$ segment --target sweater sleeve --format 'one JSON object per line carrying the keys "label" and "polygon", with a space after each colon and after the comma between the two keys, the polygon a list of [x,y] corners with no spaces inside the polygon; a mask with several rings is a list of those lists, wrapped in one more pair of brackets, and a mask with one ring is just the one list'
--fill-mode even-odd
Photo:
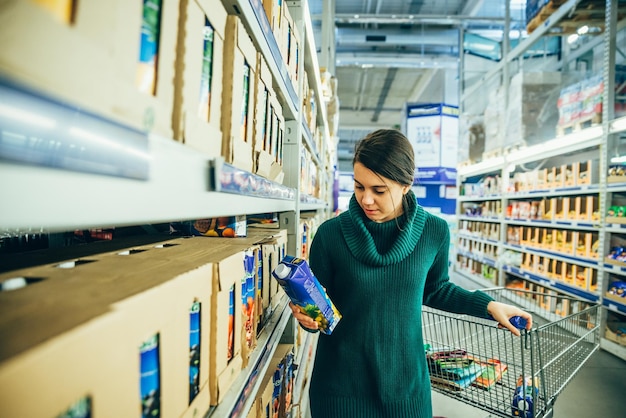
{"label": "sweater sleeve", "polygon": [[447,224],[444,224],[445,228],[437,228],[440,232],[439,236],[442,238],[434,261],[427,275],[424,291],[423,303],[428,306],[438,309],[454,313],[465,314],[483,318],[490,318],[487,309],[487,305],[494,299],[485,293],[478,290],[474,291],[470,291],[450,281],[449,276],[449,257],[450,235]]}

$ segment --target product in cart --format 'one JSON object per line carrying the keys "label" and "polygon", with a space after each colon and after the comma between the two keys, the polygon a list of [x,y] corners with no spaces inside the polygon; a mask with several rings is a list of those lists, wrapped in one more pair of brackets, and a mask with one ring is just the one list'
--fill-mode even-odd
{"label": "product in cart", "polygon": [[341,315],[332,302],[319,282],[310,269],[308,263],[303,259],[290,256],[285,256],[272,273],[274,277],[285,291],[292,303],[298,306],[302,312],[316,320],[319,326],[319,330],[326,334],[331,334],[333,330],[341,318]]}
{"label": "product in cart", "polygon": [[512,403],[512,415],[515,417],[534,418],[534,399],[539,393],[537,381],[535,378],[534,384],[532,378],[527,376],[527,377],[520,376],[517,381],[517,387],[515,391]]}
{"label": "product in cart", "polygon": [[427,352],[427,358],[432,384],[445,386],[456,390],[460,390],[469,386],[480,376],[485,372],[486,367],[467,354],[466,350],[458,349],[453,350],[440,350]]}
{"label": "product in cart", "polygon": [[508,366],[499,360],[494,358],[491,358],[482,364],[486,368],[481,375],[477,377],[473,384],[475,386],[483,389],[488,390],[501,380],[504,374],[507,370]]}

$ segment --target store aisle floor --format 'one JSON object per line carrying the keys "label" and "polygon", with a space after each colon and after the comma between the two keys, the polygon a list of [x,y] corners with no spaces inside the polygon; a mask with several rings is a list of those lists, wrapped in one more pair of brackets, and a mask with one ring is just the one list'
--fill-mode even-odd
{"label": "store aisle floor", "polygon": [[[626,415],[623,398],[626,393],[626,362],[615,356],[603,350],[598,350],[557,398],[554,410],[554,418],[620,418]],[[433,391],[433,415],[449,418],[485,418],[490,417],[489,413]]]}

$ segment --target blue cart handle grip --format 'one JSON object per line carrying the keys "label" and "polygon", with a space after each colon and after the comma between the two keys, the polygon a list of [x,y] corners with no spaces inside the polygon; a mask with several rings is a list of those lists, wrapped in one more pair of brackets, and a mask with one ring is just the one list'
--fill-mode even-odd
{"label": "blue cart handle grip", "polygon": [[[514,316],[509,319],[510,323],[518,329],[521,330],[526,328],[527,324],[527,320],[524,318],[520,316]],[[490,314],[490,319],[494,320],[495,322],[495,320]]]}

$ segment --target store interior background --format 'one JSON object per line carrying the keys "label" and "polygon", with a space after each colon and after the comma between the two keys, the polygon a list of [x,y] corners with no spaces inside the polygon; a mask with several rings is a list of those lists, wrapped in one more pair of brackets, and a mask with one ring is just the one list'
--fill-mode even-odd
{"label": "store interior background", "polygon": [[[479,91],[465,98],[464,89],[475,85],[488,70],[500,60],[506,47],[510,50],[529,36],[526,30],[526,1],[520,0],[505,1],[471,0],[426,1],[422,0],[357,0],[333,1],[311,0],[310,5],[320,66],[326,67],[337,79],[340,114],[337,149],[340,184],[339,210],[346,209],[351,193],[352,159],[356,143],[370,131],[380,128],[405,128],[407,104],[443,103],[460,107],[460,125],[473,115],[482,115],[498,82],[484,83]],[[616,400],[624,390],[626,365],[620,358],[601,350],[591,360],[567,388],[556,405],[555,416],[622,416]],[[529,49],[522,59],[516,62],[525,71],[558,71],[571,74],[573,78],[602,72],[601,57],[592,51],[601,43],[601,32],[592,26],[599,21],[593,20],[571,27],[556,27],[555,31],[568,30],[571,35],[547,37]],[[484,417],[485,413],[435,392],[434,397],[434,414],[450,416]],[[483,148],[470,151],[469,138],[459,137],[458,163],[468,163],[473,152],[472,163],[480,162],[475,156],[499,145],[522,146],[526,144],[478,144]],[[453,279],[470,288],[480,287],[470,281],[453,275]],[[618,44],[616,64],[623,64],[625,57]],[[509,29],[509,39],[505,41],[503,34],[506,25]]]}

